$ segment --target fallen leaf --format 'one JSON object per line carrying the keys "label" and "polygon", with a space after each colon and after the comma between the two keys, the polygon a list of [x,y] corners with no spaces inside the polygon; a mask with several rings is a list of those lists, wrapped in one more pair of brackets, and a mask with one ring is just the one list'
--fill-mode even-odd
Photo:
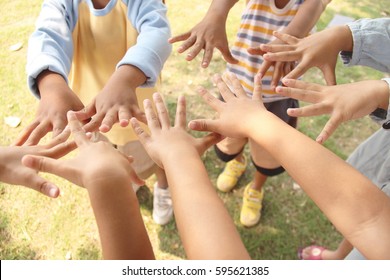
{"label": "fallen leaf", "polygon": [[10,117],[5,117],[5,123],[11,127],[15,128],[19,126],[21,122],[21,119],[18,117],[12,116],[8,116]]}
{"label": "fallen leaf", "polygon": [[9,47],[9,50],[12,51],[18,51],[23,47],[23,43],[19,42],[20,43],[17,43]]}

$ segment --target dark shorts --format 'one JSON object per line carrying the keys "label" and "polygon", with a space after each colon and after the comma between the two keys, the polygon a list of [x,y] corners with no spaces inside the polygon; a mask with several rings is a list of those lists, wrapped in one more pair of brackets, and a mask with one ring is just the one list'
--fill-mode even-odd
{"label": "dark shorts", "polygon": [[265,106],[267,110],[277,116],[281,119],[286,123],[295,128],[297,127],[297,119],[296,117],[292,117],[287,114],[287,109],[290,108],[299,108],[299,102],[295,99],[290,99],[285,99],[277,101],[266,103],[264,103]]}

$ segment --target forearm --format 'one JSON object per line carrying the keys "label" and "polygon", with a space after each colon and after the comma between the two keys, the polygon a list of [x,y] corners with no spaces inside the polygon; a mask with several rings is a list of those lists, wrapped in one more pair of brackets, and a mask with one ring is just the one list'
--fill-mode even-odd
{"label": "forearm", "polygon": [[120,84],[121,85],[126,85],[126,87],[130,87],[135,93],[135,89],[139,87],[144,84],[147,78],[145,74],[138,68],[136,66],[130,65],[122,65],[116,70],[107,83],[107,87],[112,85],[116,86]]}
{"label": "forearm", "polygon": [[218,196],[208,177],[207,172],[199,156],[195,150],[182,152],[179,150],[170,157],[165,158],[163,163],[168,180],[173,200],[173,204],[176,220],[181,238],[188,258],[191,259],[249,259],[249,256],[231,219],[221,200]]}
{"label": "forearm", "polygon": [[[277,119],[274,115],[267,113],[267,118],[263,121],[261,130],[252,130],[249,136],[261,145],[273,155],[326,215],[344,236],[368,258],[386,258],[390,257],[388,249],[390,245],[390,199],[386,196],[365,177],[331,152],[311,139]],[[254,127],[257,120],[255,116],[248,122]]]}
{"label": "forearm", "polygon": [[295,16],[286,28],[282,30],[283,32],[296,37],[301,38],[307,36],[312,29],[316,24],[322,13],[326,9],[326,5],[328,1],[314,0],[306,0],[300,7],[297,12]]}
{"label": "forearm", "polygon": [[63,77],[63,76],[57,73],[53,72],[49,70],[44,70],[46,71],[41,72],[37,78],[36,80],[39,93],[41,98],[58,98],[58,96],[56,96],[56,92],[59,93],[64,91],[58,89],[66,89],[66,91],[70,90],[70,89],[66,81]]}
{"label": "forearm", "polygon": [[121,179],[117,177],[110,180],[103,180],[92,182],[87,187],[98,228],[102,246],[103,255],[104,259],[154,259],[154,255],[139,209],[137,197],[131,187],[131,181],[125,177]]}

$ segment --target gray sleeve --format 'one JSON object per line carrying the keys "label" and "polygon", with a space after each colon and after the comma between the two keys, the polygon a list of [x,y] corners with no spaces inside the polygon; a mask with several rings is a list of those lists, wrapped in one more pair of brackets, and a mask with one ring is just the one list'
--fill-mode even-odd
{"label": "gray sleeve", "polygon": [[390,72],[390,53],[389,49],[390,43],[390,18],[380,18],[376,19],[363,19],[347,24],[352,32],[354,46],[352,52],[341,52],[341,57],[345,65],[349,66],[358,65],[367,66],[383,72]]}

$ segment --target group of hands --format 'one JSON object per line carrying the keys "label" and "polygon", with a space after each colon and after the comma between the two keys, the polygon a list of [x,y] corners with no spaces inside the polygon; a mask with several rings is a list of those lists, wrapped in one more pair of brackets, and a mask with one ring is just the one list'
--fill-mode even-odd
{"label": "group of hands", "polygon": [[[265,61],[255,78],[255,88],[252,98],[247,97],[237,78],[232,75],[223,76],[217,75],[213,79],[225,101],[219,100],[202,88],[199,93],[203,98],[219,115],[216,119],[191,120],[188,125],[189,129],[213,132],[201,138],[195,138],[187,132],[185,97],[179,97],[174,125],[171,126],[167,110],[160,95],[156,92],[152,98],[156,106],[157,116],[152,108],[152,100],[145,100],[144,105],[145,113],[139,109],[134,89],[109,83],[86,108],[70,88],[58,88],[51,95],[53,99],[65,94],[61,102],[55,102],[51,99],[41,99],[36,119],[25,128],[11,147],[0,147],[3,160],[0,180],[6,183],[27,186],[50,197],[57,197],[60,192],[58,187],[39,176],[37,172],[48,172],[62,177],[82,187],[99,173],[105,176],[122,175],[130,176],[134,183],[141,185],[143,181],[137,176],[131,166],[133,159],[123,155],[106,142],[91,142],[89,134],[93,131],[108,132],[116,122],[124,127],[131,125],[150,156],[160,167],[164,168],[164,159],[171,149],[183,148],[185,150],[195,149],[200,155],[212,145],[221,140],[223,136],[234,137],[248,137],[244,121],[260,110],[267,114],[261,98],[261,78],[270,66],[281,67],[286,63],[295,64],[289,73],[277,72],[283,74],[282,82],[284,86],[277,86],[275,90],[280,95],[308,102],[313,104],[301,108],[289,109],[287,113],[291,116],[299,117],[330,114],[330,118],[317,138],[317,142],[324,143],[342,122],[365,116],[378,108],[378,100],[368,96],[375,96],[370,81],[366,81],[336,86],[335,70],[338,54],[342,50],[334,43],[339,33],[331,28],[302,39],[278,32],[273,32],[277,40],[268,44],[263,44],[247,51],[263,56]],[[202,66],[207,67],[212,58],[214,48],[219,49],[227,62],[236,63],[229,50],[225,32],[215,32],[221,36],[210,37],[205,30],[199,31],[200,26],[195,26],[190,32],[171,38],[170,43],[185,41],[178,49],[180,53],[188,50],[187,60],[191,60],[204,49]],[[318,67],[323,72],[327,85],[321,85],[295,80],[312,67]],[[47,144],[38,146],[39,141],[51,130],[54,138]],[[80,151],[75,158],[68,159],[58,159],[76,148]],[[148,123],[150,134],[140,127],[139,121]],[[115,161],[122,163],[114,166],[106,164]],[[73,140],[68,139],[72,132]]]}

